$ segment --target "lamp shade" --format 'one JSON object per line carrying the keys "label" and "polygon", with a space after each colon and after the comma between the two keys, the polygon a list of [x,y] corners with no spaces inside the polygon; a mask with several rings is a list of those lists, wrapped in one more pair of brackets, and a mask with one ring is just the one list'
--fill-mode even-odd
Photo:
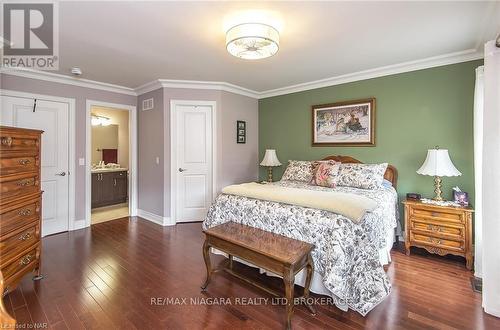
{"label": "lamp shade", "polygon": [[417,173],[422,175],[437,176],[441,177],[444,176],[460,176],[461,172],[456,168],[449,157],[448,150],[444,149],[430,149],[427,153],[427,157],[422,165],[417,171]]}
{"label": "lamp shade", "polygon": [[262,166],[280,166],[282,165],[278,159],[276,154],[276,150],[272,149],[267,149],[265,153],[264,157],[261,163],[259,164]]}

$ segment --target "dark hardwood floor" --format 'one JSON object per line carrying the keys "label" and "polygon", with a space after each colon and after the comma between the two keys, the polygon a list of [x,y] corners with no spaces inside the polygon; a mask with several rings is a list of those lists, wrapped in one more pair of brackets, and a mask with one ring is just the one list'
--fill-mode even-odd
{"label": "dark hardwood floor", "polygon": [[[88,229],[43,238],[42,271],[46,278],[35,283],[28,277],[23,280],[19,288],[5,297],[4,301],[9,311],[23,328],[45,327],[59,329],[105,328],[138,329],[156,328],[177,329],[279,329],[283,327],[284,307],[276,305],[235,305],[237,297],[253,298],[250,302],[258,302],[257,298],[272,298],[267,294],[223,272],[216,273],[205,295],[200,289],[205,277],[202,249],[203,236],[200,223],[183,224],[172,227],[162,227],[138,218],[126,218],[94,225]],[[500,329],[500,319],[482,313],[480,294],[473,292],[470,283],[471,272],[466,270],[463,262],[424,254],[407,256],[396,249],[392,251],[393,262],[386,268],[393,285],[391,295],[364,318],[356,312],[342,312],[335,307],[326,305],[316,306],[318,314],[312,317],[303,306],[296,308],[292,322],[294,329],[421,329],[425,328],[446,329]],[[281,280],[260,275],[253,269],[238,264],[237,268],[248,275],[269,282],[277,288],[281,287]],[[230,298],[231,305],[219,299],[220,305],[202,305],[211,298]],[[198,305],[189,304],[190,298],[197,298]],[[212,260],[220,262],[223,258],[215,256]],[[187,305],[182,304],[182,298],[187,298]],[[155,298],[174,298],[169,301]],[[154,298],[159,304],[151,304]]]}

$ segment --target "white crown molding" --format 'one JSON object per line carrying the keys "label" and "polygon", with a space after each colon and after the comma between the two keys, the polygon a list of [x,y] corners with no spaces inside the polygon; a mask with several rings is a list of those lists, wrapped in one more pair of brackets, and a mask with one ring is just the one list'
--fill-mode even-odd
{"label": "white crown molding", "polygon": [[136,93],[139,95],[161,88],[174,88],[187,89],[210,90],[214,90],[225,91],[249,97],[254,98],[259,98],[259,92],[255,91],[236,85],[225,82],[207,81],[181,80],[177,80],[159,79],[143,85],[135,89]]}
{"label": "white crown molding", "polygon": [[253,98],[259,99],[282,95],[331,86],[380,77],[419,70],[441,66],[459,63],[483,58],[482,46],[479,50],[473,49],[412,61],[395,64],[328,78],[269,90],[260,92],[226,82],[158,79],[135,88],[131,88],[107,83],[79,78],[53,73],[24,69],[0,69],[0,73],[5,74],[29,78],[107,91],[134,96],[141,95],[160,88],[171,88],[194,89],[217,90],[225,91]]}
{"label": "white crown molding", "polygon": [[136,96],[137,94],[133,88],[126,87],[97,81],[80,78],[42,71],[28,69],[12,68],[1,68],[0,73],[10,75],[27,78],[35,79],[57,83],[95,89],[127,95]]}
{"label": "white crown molding", "polygon": [[380,77],[430,68],[475,60],[483,58],[483,52],[473,49],[468,50],[407,62],[391,65],[328,78],[310,82],[279,88],[258,93],[259,99],[282,95],[331,86]]}

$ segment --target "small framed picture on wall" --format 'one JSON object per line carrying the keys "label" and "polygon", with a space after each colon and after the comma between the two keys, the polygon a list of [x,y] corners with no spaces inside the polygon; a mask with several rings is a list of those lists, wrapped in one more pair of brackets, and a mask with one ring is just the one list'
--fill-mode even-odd
{"label": "small framed picture on wall", "polygon": [[247,141],[247,124],[245,121],[241,120],[237,120],[236,123],[236,143],[246,143]]}
{"label": "small framed picture on wall", "polygon": [[240,144],[245,144],[246,142],[246,122],[244,121],[239,121],[238,119],[237,124],[237,143]]}

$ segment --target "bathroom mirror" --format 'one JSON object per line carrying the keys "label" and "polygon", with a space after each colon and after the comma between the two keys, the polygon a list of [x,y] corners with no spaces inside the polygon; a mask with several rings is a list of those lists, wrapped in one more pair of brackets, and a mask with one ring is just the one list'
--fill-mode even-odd
{"label": "bathroom mirror", "polygon": [[118,125],[110,124],[111,125],[104,126],[100,125],[92,126],[92,164],[97,164],[101,161],[105,161],[105,164],[110,163],[118,163]]}

